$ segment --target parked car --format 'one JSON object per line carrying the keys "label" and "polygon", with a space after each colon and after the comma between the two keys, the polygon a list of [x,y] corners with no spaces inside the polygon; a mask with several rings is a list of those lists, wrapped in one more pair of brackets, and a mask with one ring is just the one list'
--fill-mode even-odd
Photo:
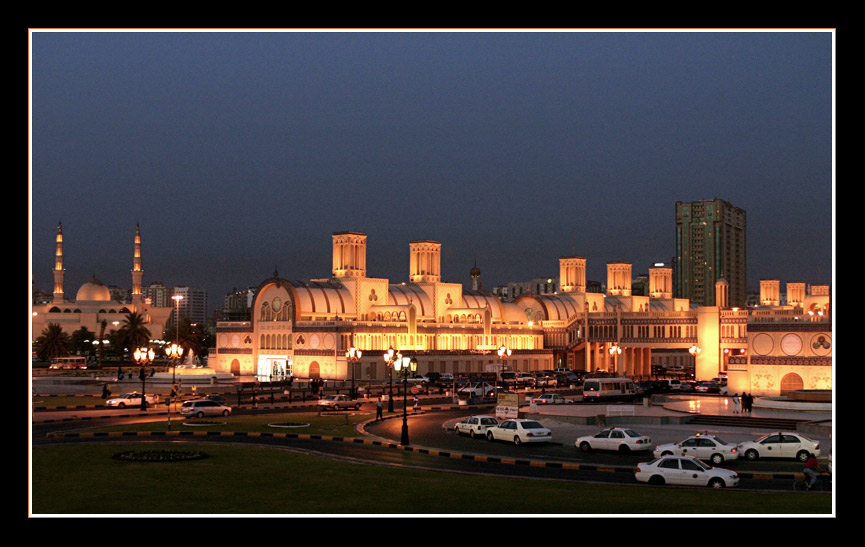
{"label": "parked car", "polygon": [[521,372],[516,374],[516,381],[517,385],[524,386],[533,386],[535,382],[535,377],[532,373],[526,372]]}
{"label": "parked car", "polygon": [[515,386],[517,382],[517,377],[516,373],[512,372],[501,372],[501,381],[507,386]]}
{"label": "parked car", "polygon": [[695,458],[686,456],[665,456],[648,462],[638,463],[635,476],[638,481],[659,485],[709,486],[714,488],[733,487],[737,486],[739,481],[738,475],[734,471],[712,467]]}
{"label": "parked car", "polygon": [[328,408],[332,410],[337,410],[343,408],[350,408],[359,409],[362,404],[358,401],[353,400],[344,394],[338,394],[334,395],[329,395],[320,399],[317,404]]}
{"label": "parked car", "polygon": [[449,373],[441,373],[439,376],[438,383],[443,386],[452,386],[454,383],[454,378],[453,374]]}
{"label": "parked car", "polygon": [[189,416],[200,418],[206,416],[229,416],[231,413],[231,407],[209,399],[196,400],[186,401],[181,405],[180,414],[189,417]]}
{"label": "parked car", "polygon": [[694,392],[705,393],[720,393],[721,389],[720,384],[714,382],[708,381],[710,382],[701,382],[697,384],[694,388]]}
{"label": "parked car", "polygon": [[820,442],[811,439],[801,434],[792,432],[777,432],[764,435],[753,441],[739,443],[738,448],[740,457],[750,460],[767,457],[780,458],[794,458],[802,462],[807,461],[809,454],[820,455]]}
{"label": "parked car", "polygon": [[557,385],[561,385],[565,386],[570,385],[579,385],[581,382],[580,378],[573,372],[563,372],[561,373],[556,373],[556,377]]}
{"label": "parked car", "polygon": [[458,435],[468,434],[472,439],[478,436],[482,437],[486,436],[486,432],[490,428],[498,425],[498,422],[494,416],[482,415],[477,416],[470,416],[461,421],[456,424],[454,429]]}
{"label": "parked car", "polygon": [[[110,407],[124,408],[129,407],[141,407],[141,395],[136,392],[131,392],[111,398],[106,401],[106,405]],[[146,395],[145,398],[147,406],[152,406],[158,402],[158,398],[153,395]]]}
{"label": "parked car", "polygon": [[593,450],[612,450],[623,452],[650,450],[654,447],[650,438],[642,435],[633,430],[625,428],[613,427],[601,431],[594,435],[580,437],[576,439],[574,446],[585,452]]}
{"label": "parked car", "polygon": [[490,397],[495,395],[495,387],[493,384],[484,382],[478,382],[466,387],[461,388],[458,390],[458,394],[465,395],[472,397]]}
{"label": "parked car", "polygon": [[667,455],[690,456],[705,460],[709,460],[716,465],[727,460],[734,460],[739,457],[738,446],[727,442],[716,436],[710,435],[695,435],[681,442],[661,445],[654,450],[655,458]]}
{"label": "parked car", "polygon": [[225,406],[229,406],[227,401],[225,400],[223,396],[216,394],[206,395],[205,399],[217,402]]}
{"label": "parked car", "polygon": [[546,394],[530,399],[530,404],[570,404],[575,402],[571,399],[568,399],[559,394]]}
{"label": "parked car", "polygon": [[541,442],[550,442],[552,439],[552,431],[544,427],[538,421],[527,419],[511,419],[505,421],[498,425],[488,429],[486,433],[488,441],[501,440],[512,442],[516,445],[520,445],[524,443]]}

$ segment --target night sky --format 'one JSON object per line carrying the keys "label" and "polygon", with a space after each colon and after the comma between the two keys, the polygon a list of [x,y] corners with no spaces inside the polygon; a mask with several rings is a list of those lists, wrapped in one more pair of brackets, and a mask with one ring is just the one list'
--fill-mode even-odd
{"label": "night sky", "polygon": [[63,222],[67,298],[94,275],[107,284],[130,288],[135,224],[142,232],[144,281],[207,288],[212,309],[231,289],[255,286],[278,270],[280,277],[305,280],[331,276],[331,233],[352,230],[368,234],[368,276],[407,281],[411,239],[442,241],[442,281],[470,283],[469,271],[476,261],[485,288],[557,274],[560,255],[586,256],[589,280],[605,281],[607,261],[632,261],[635,275],[675,255],[675,202],[720,198],[747,211],[748,289],[758,291],[760,279],[833,283],[834,142],[834,34],[825,32],[31,32],[31,277],[33,288],[51,292],[56,223]]}

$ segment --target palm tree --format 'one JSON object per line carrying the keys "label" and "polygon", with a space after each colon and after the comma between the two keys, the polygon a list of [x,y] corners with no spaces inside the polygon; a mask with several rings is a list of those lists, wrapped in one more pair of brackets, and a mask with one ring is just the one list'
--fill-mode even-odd
{"label": "palm tree", "polygon": [[98,368],[102,368],[102,363],[104,352],[104,336],[107,325],[107,320],[103,319],[100,323],[100,331],[98,341]]}
{"label": "palm tree", "polygon": [[36,341],[37,345],[36,353],[38,358],[43,361],[49,361],[54,358],[69,355],[72,344],[69,334],[65,332],[59,324],[53,323],[49,323],[43,331]]}
{"label": "palm tree", "polygon": [[200,355],[204,346],[205,335],[198,326],[197,324],[193,324],[189,318],[183,318],[179,327],[167,329],[164,337],[169,340],[177,340],[178,344],[184,348],[184,354],[189,355],[191,351],[196,356]]}
{"label": "palm tree", "polygon": [[149,343],[151,334],[144,318],[141,314],[133,312],[127,315],[122,325],[118,331],[118,341],[123,347],[130,348],[136,348],[145,346]]}

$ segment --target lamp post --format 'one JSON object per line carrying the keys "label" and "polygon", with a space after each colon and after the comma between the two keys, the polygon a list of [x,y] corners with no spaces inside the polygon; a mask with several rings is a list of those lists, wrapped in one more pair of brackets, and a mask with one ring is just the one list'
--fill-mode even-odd
{"label": "lamp post", "polygon": [[398,352],[396,352],[391,345],[388,351],[384,353],[384,359],[388,366],[389,380],[389,388],[388,411],[392,413],[394,411],[393,402],[393,371],[396,360],[402,360],[402,355]]}
{"label": "lamp post", "polygon": [[407,420],[407,382],[408,374],[417,370],[418,363],[416,358],[403,357],[394,361],[394,365],[396,372],[403,375],[404,379],[404,399],[403,420],[400,443],[404,446],[409,446],[409,438]]}
{"label": "lamp post", "polygon": [[614,342],[609,349],[609,353],[613,358],[613,371],[617,374],[619,374],[617,366],[617,356],[622,353],[622,349]]}
{"label": "lamp post", "polygon": [[151,348],[143,347],[136,349],[133,355],[136,362],[141,366],[139,374],[142,384],[141,404],[140,408],[143,412],[147,409],[146,392],[145,393],[146,381],[146,377],[145,366],[153,361],[154,355],[154,350]]}
{"label": "lamp post", "polygon": [[165,347],[166,356],[172,361],[172,382],[171,391],[169,397],[168,422],[168,429],[170,430],[171,405],[175,403],[177,394],[176,377],[176,370],[177,362],[181,359],[183,352],[183,347],[176,343],[170,345]]}
{"label": "lamp post", "polygon": [[347,362],[351,368],[351,378],[352,382],[351,387],[351,398],[356,400],[355,379],[355,364],[360,361],[362,355],[362,351],[358,349],[353,346],[351,346],[346,353]]}
{"label": "lamp post", "polygon": [[[497,351],[498,357],[499,355],[501,366],[501,370],[504,371],[505,365],[505,361],[511,356],[512,350],[508,348],[503,344]],[[500,371],[499,377],[499,381],[501,381],[501,373]],[[507,384],[505,387],[508,388]]]}

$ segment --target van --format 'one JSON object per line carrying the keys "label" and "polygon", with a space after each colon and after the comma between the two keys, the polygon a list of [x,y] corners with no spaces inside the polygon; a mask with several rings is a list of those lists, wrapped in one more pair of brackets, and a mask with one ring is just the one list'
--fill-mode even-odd
{"label": "van", "polygon": [[636,387],[633,381],[627,378],[616,377],[610,378],[602,378],[594,377],[585,379],[583,387],[583,402],[600,402],[631,401],[635,400],[638,396]]}
{"label": "van", "polygon": [[680,380],[676,379],[662,379],[658,381],[662,389],[669,391],[680,391],[682,388],[682,384]]}

